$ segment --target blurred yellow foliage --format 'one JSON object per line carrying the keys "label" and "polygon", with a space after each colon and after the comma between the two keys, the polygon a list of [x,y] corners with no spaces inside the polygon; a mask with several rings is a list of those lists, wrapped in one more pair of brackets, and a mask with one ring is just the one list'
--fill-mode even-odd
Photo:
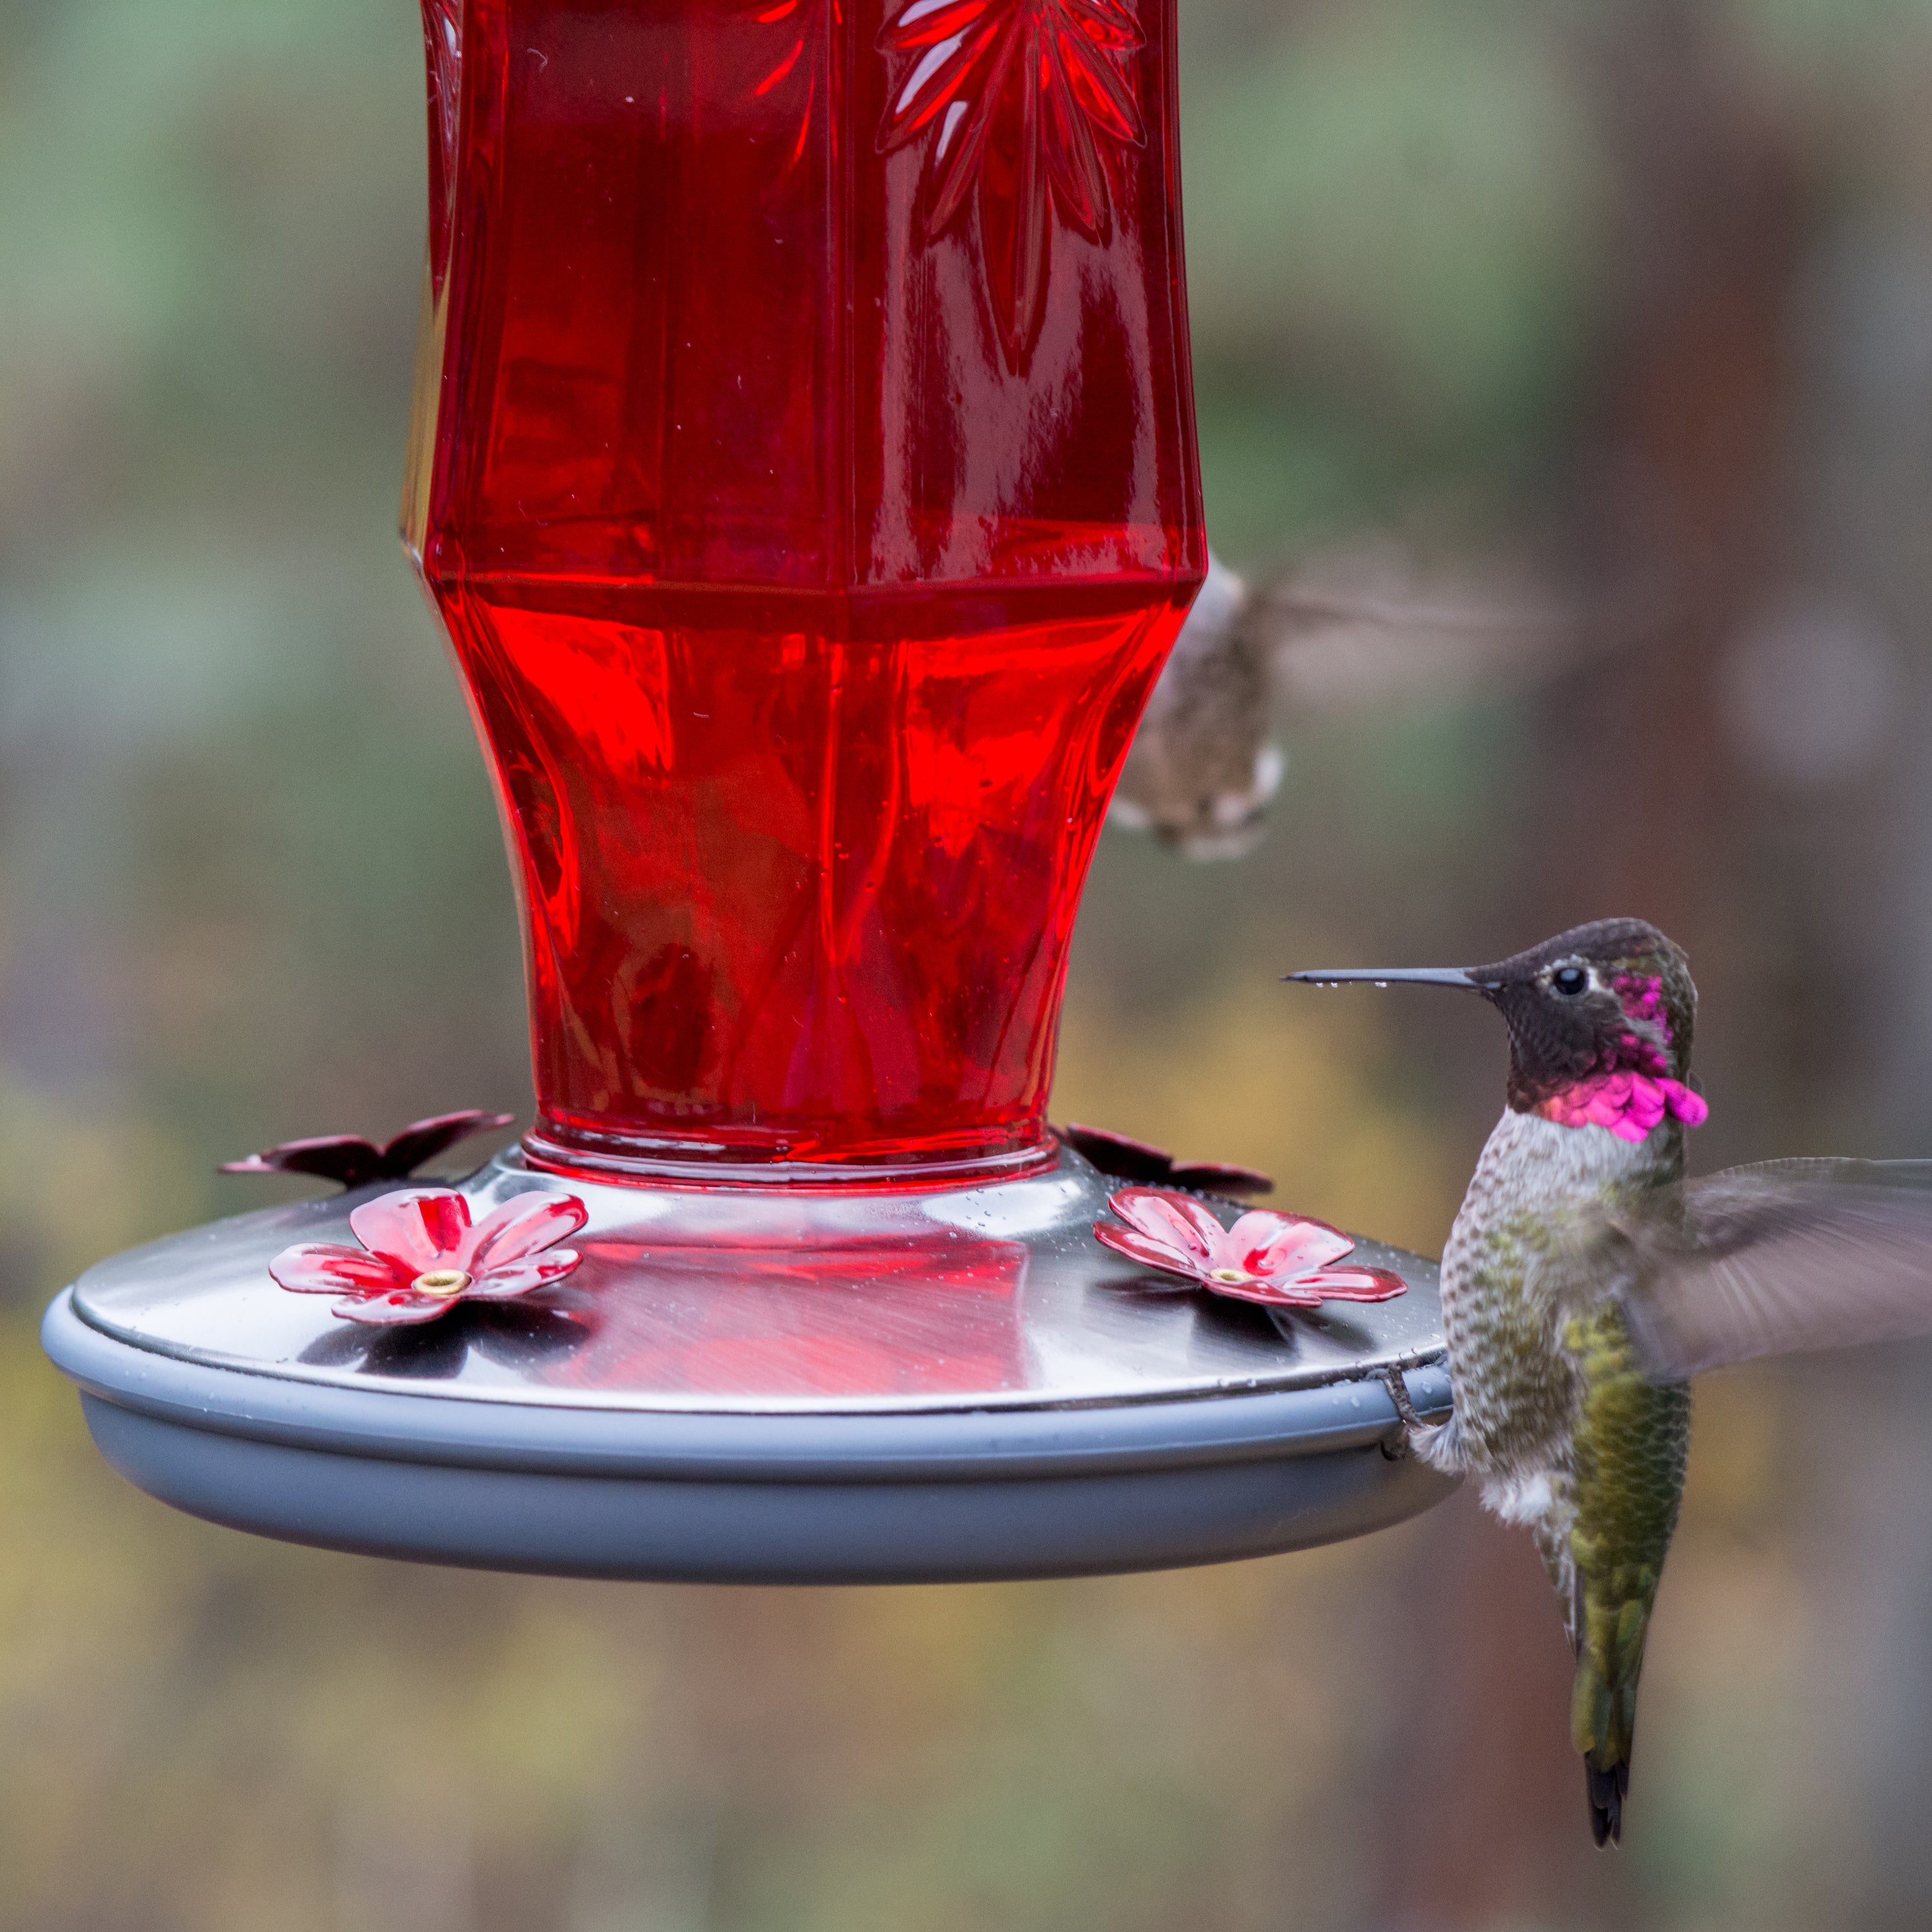
{"label": "blurred yellow foliage", "polygon": [[1430,1254],[1438,1251],[1467,1178],[1455,1172],[1439,1126],[1390,1102],[1375,1076],[1389,1048],[1369,997],[1318,1002],[1306,989],[1286,990],[1261,976],[1219,986],[1155,1021],[1138,1013],[1130,1022],[1093,998],[1068,1003],[1052,1100],[1053,1118],[1107,1127],[1166,1146],[1184,1159],[1234,1161],[1272,1174],[1277,1188],[1259,1204],[1303,1212]]}

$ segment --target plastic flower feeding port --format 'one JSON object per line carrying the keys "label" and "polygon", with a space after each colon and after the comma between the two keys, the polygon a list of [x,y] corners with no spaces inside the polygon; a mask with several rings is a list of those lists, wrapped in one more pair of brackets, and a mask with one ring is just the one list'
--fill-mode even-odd
{"label": "plastic flower feeding port", "polygon": [[[293,1143],[244,1163],[339,1178],[347,1193],[227,1220],[102,1263],[55,1302],[44,1333],[111,1461],[152,1492],[217,1521],[336,1548],[590,1576],[845,1581],[1052,1574],[1209,1561],[1330,1540],[1400,1519],[1444,1492],[1440,1478],[1380,1453],[1396,1420],[1383,1375],[1404,1371],[1419,1409],[1447,1406],[1432,1267],[1328,1229],[1277,1215],[1250,1297],[1144,1292],[1149,1250],[1096,1239],[1117,1185],[1046,1125],[1045,1111],[1071,925],[1100,825],[1143,705],[1204,571],[1179,231],[1171,0],[800,0],[765,9],[694,0],[427,0],[430,231],[404,535],[461,669],[496,784],[525,926],[538,1117],[520,1147],[446,1188],[396,1190],[420,1142]],[[1084,1130],[1103,1162],[1144,1179],[1254,1191],[1264,1180]],[[1169,1233],[1206,1255],[1232,1205],[1198,1192]],[[478,1116],[417,1124],[443,1146]]]}
{"label": "plastic flower feeding port", "polygon": [[1313,1309],[1328,1300],[1379,1303],[1407,1292],[1407,1282],[1392,1269],[1354,1264],[1337,1266],[1355,1247],[1354,1239],[1323,1222],[1265,1210],[1250,1210],[1226,1228],[1203,1202],[1169,1190],[1135,1187],[1115,1192],[1108,1203],[1121,1223],[1096,1223],[1095,1237],[1115,1252],[1218,1294],[1274,1306]]}

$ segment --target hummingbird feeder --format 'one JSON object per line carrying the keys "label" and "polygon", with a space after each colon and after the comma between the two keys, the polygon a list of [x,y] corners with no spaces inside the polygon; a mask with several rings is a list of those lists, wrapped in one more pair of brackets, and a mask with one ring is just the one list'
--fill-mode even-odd
{"label": "hummingbird feeder", "polygon": [[[418,1141],[300,1142],[251,1163],[340,1173],[346,1194],[227,1220],[103,1262],[55,1301],[43,1332],[109,1460],[152,1494],[214,1521],[329,1547],[508,1569],[629,1577],[851,1581],[1045,1575],[1207,1562],[1328,1541],[1402,1519],[1444,1493],[1444,1480],[1396,1454],[1391,1372],[1425,1412],[1448,1406],[1432,1266],[1378,1246],[1321,1234],[1276,1250],[1280,1295],[1199,1294],[1096,1234],[1118,1185],[1045,1120],[1062,985],[1078,896],[1136,722],[1205,569],[1187,354],[1169,0],[427,1],[430,236],[403,529],[460,669],[495,783],[524,917],[538,1112],[520,1148],[441,1189],[403,1178]],[[1377,1280],[1346,1306],[1308,1286]],[[1233,1212],[1195,1192],[1190,1226]]]}

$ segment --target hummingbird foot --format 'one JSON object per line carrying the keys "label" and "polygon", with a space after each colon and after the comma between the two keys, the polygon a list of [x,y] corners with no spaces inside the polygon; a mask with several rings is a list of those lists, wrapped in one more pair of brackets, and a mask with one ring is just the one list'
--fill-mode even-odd
{"label": "hummingbird foot", "polygon": [[1381,1378],[1388,1390],[1402,1428],[1400,1434],[1382,1444],[1383,1455],[1391,1460],[1405,1460],[1412,1454],[1413,1441],[1428,1431],[1429,1426],[1424,1424],[1416,1411],[1407,1391],[1405,1378],[1400,1369],[1392,1367],[1383,1370]]}

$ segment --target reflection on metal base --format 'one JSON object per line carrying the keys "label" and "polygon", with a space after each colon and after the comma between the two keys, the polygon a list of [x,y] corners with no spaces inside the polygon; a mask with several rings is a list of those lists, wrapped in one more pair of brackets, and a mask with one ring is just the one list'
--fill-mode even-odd
{"label": "reflection on metal base", "polygon": [[531,1187],[577,1193],[590,1210],[576,1274],[534,1302],[460,1308],[427,1328],[374,1330],[333,1318],[326,1300],[278,1289],[265,1264],[292,1242],[348,1240],[347,1210],[380,1189],[243,1216],[129,1252],[88,1271],[48,1310],[43,1340],[81,1390],[90,1427],[110,1462],[150,1493],[213,1521],[328,1547],[486,1567],[589,1576],[772,1582],[901,1581],[1082,1574],[1223,1560],[1328,1542],[1401,1520],[1448,1493],[1442,1477],[1382,1451],[1396,1431],[1385,1371],[1403,1369],[1417,1408],[1439,1416],[1448,1406],[1432,1264],[1364,1241],[1353,1258],[1402,1272],[1412,1292],[1394,1302],[1300,1315],[1216,1300],[1108,1254],[1090,1235],[1112,1185],[1069,1149],[1048,1173],[921,1194],[653,1188],[560,1180],[505,1154],[460,1185],[476,1215]]}

